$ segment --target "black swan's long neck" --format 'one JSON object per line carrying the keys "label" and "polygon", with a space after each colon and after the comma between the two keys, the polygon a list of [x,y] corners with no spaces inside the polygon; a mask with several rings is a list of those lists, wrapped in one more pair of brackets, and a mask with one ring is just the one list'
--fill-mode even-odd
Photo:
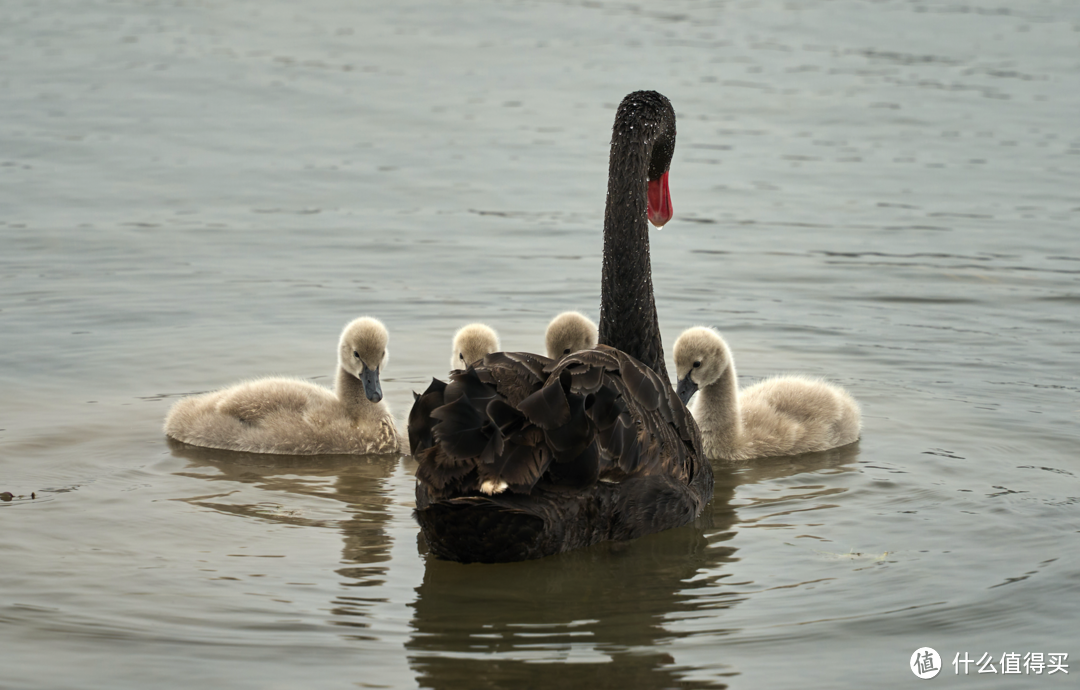
{"label": "black swan's long neck", "polygon": [[674,146],[675,118],[668,99],[655,92],[637,92],[626,97],[619,107],[613,129],[604,228],[604,243],[599,342],[616,348],[638,359],[668,380],[653,290],[649,247],[648,198],[648,182],[667,172]]}

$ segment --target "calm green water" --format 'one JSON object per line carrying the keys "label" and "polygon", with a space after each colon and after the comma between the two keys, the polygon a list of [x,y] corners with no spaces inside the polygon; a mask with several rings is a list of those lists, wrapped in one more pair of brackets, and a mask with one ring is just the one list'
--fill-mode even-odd
{"label": "calm green water", "polygon": [[[17,497],[0,505],[0,685],[6,688],[689,687],[899,687],[920,682],[907,667],[917,647],[935,647],[945,668],[933,683],[983,688],[1068,687],[1080,671],[1005,676],[1002,653],[1080,654],[1080,245],[1080,5],[1066,0],[611,2],[39,2],[6,1],[0,10],[0,487]],[[865,436],[855,447],[717,470],[717,495],[696,525],[530,563],[466,567],[429,558],[411,516],[414,464],[408,457],[278,458],[170,447],[159,426],[175,398],[265,374],[292,374],[329,384],[341,325],[368,313],[391,328],[391,359],[382,387],[400,418],[432,375],[444,375],[454,329],[476,319],[498,328],[506,349],[540,350],[545,322],[566,308],[597,316],[607,147],[615,105],[630,90],[656,88],[671,98],[681,119],[671,182],[676,218],[653,236],[654,283],[667,350],[684,327],[714,324],[728,336],[744,384],[778,372],[818,374],[847,387],[864,406]],[[998,674],[954,672],[953,658],[991,654]]]}

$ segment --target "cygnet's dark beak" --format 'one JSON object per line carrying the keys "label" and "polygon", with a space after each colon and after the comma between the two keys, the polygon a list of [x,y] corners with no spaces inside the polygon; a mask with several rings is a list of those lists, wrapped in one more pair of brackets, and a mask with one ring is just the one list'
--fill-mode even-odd
{"label": "cygnet's dark beak", "polygon": [[689,374],[685,377],[677,382],[676,394],[685,406],[698,390],[698,384],[692,380],[691,376]]}
{"label": "cygnet's dark beak", "polygon": [[362,365],[361,381],[364,389],[365,395],[369,401],[376,403],[380,402],[383,396],[380,383],[378,369],[369,369],[366,364]]}

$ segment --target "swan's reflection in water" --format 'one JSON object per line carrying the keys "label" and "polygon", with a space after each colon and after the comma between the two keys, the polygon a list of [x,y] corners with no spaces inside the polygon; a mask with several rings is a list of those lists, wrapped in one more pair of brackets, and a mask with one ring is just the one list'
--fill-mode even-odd
{"label": "swan's reflection in water", "polygon": [[[724,581],[731,576],[724,565],[738,560],[734,548],[724,544],[734,536],[737,517],[732,502],[738,487],[833,468],[841,471],[858,456],[855,444],[842,449],[737,466],[717,466],[714,498],[695,524],[621,544],[608,543],[562,555],[522,563],[464,566],[427,557],[425,576],[414,603],[413,634],[406,646],[420,687],[449,688],[493,688],[520,685],[529,678],[554,687],[597,685],[634,688],[725,687],[723,656],[734,653],[715,647],[693,650],[688,660],[678,640],[702,633],[697,622],[717,621],[716,610],[734,606],[745,598]],[[706,679],[688,667],[705,665],[715,671]],[[797,499],[813,498],[819,492],[804,486]],[[707,631],[712,638],[734,632],[713,627]]]}
{"label": "swan's reflection in water", "polygon": [[[708,534],[692,525],[621,544],[608,543],[535,561],[509,564],[463,566],[428,557],[424,581],[417,591],[412,639],[406,644],[421,687],[445,688],[496,688],[516,686],[532,676],[550,687],[583,687],[587,684],[615,687],[664,688],[681,685],[679,669],[664,644],[679,636],[665,627],[667,619],[698,610],[697,593],[714,586],[718,575],[700,575],[733,558],[733,550],[724,546],[731,522],[729,517],[718,520],[717,529]],[[717,494],[713,503],[727,507],[731,494]],[[713,605],[722,608],[735,603],[729,601]]]}
{"label": "swan's reflection in water", "polygon": [[[826,452],[715,467],[715,497],[694,524],[627,543],[611,543],[535,561],[493,565],[461,565],[432,558],[416,533],[426,572],[416,594],[406,652],[420,687],[473,688],[520,686],[528,680],[569,687],[595,685],[653,688],[725,687],[725,656],[735,662],[737,653],[715,645],[679,644],[704,632],[713,640],[735,631],[722,629],[723,616],[715,613],[745,600],[747,583],[732,583],[729,564],[738,560],[735,549],[727,544],[741,524],[733,500],[739,492],[739,506],[770,505],[769,517],[802,511],[843,490],[816,479],[813,473],[847,472],[858,455],[858,444]],[[349,515],[342,520],[341,509],[327,510],[323,516],[274,508],[277,503],[236,499],[233,489],[183,500],[218,511],[298,525],[337,528],[343,536],[341,565],[336,570],[344,590],[331,602],[331,623],[348,629],[344,636],[370,645],[380,634],[371,628],[372,608],[389,601],[383,588],[391,567],[391,520],[410,520],[400,496],[412,487],[413,461],[399,456],[275,456],[211,450],[170,442],[173,454],[186,459],[190,466],[179,474],[204,480],[250,485],[271,492],[318,497],[344,503]],[[212,467],[218,474],[199,472]]]}
{"label": "swan's reflection in water", "polygon": [[[169,439],[172,454],[190,462],[189,470],[178,474],[213,481],[248,484],[275,494],[307,495],[345,503],[348,516],[343,520],[341,510],[327,511],[325,518],[297,514],[275,502],[231,500],[232,491],[183,499],[190,503],[226,513],[312,527],[337,527],[343,536],[343,554],[337,574],[342,576],[346,591],[331,602],[332,623],[351,629],[347,637],[362,640],[372,640],[368,611],[372,605],[386,601],[378,595],[378,588],[385,582],[389,567],[391,544],[389,529],[394,501],[388,481],[402,461],[401,455],[333,456],[296,456],[244,453],[191,446]],[[204,467],[216,469],[217,475],[189,471]]]}

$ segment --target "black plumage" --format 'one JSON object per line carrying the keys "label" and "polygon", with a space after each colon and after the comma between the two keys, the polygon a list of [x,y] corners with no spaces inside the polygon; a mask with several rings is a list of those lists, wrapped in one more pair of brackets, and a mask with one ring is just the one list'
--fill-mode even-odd
{"label": "black plumage", "polygon": [[[541,557],[608,539],[628,539],[689,522],[701,511],[712,492],[712,471],[699,455],[700,438],[697,426],[670,386],[635,358],[603,345],[545,365],[546,380],[535,380],[533,393],[522,396],[519,379],[508,375],[504,368],[519,365],[521,353],[494,353],[464,371],[454,372],[445,390],[473,390],[475,399],[465,394],[431,412],[435,445],[418,451],[417,516],[432,552],[445,559],[487,562]],[[516,545],[502,543],[512,535]]]}
{"label": "black plumage", "polygon": [[434,378],[425,392],[419,395],[414,393],[414,404],[410,411],[407,427],[411,452],[415,454],[434,445],[432,430],[435,422],[430,416],[432,411],[444,404],[443,392],[446,387],[446,383]]}

